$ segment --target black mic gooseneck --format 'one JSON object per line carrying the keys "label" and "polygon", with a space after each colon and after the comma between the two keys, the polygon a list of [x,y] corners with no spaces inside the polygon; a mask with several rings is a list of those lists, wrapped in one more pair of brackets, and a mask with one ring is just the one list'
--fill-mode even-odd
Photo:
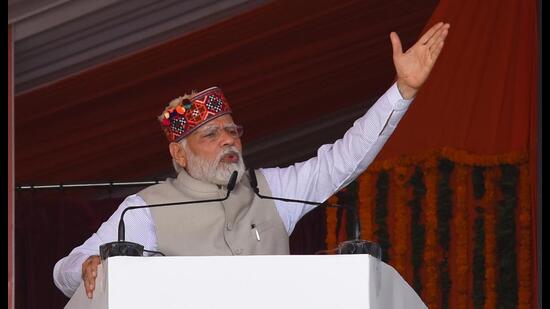
{"label": "black mic gooseneck", "polygon": [[270,199],[288,202],[295,202],[312,205],[322,205],[325,207],[342,208],[351,211],[353,216],[355,216],[354,239],[342,242],[338,246],[335,251],[339,254],[369,254],[380,260],[382,257],[380,246],[374,242],[360,239],[360,235],[361,225],[360,227],[358,208],[356,205],[329,205],[317,202],[276,197],[265,196],[259,193],[258,184],[254,169],[249,168],[250,186],[257,196],[263,199]]}
{"label": "black mic gooseneck", "polygon": [[258,183],[257,180],[254,169],[253,168],[249,168],[250,184],[252,189],[258,197],[262,198],[263,199],[270,199],[283,201],[288,202],[294,202],[307,204],[312,205],[321,205],[324,203],[310,201],[300,200],[285,198],[275,197],[265,196],[259,193]]}
{"label": "black mic gooseneck", "polygon": [[107,243],[100,246],[100,254],[102,259],[113,256],[143,256],[144,247],[139,244],[125,241],[125,231],[124,216],[127,211],[136,209],[161,207],[168,206],[192,204],[223,201],[229,198],[229,196],[236,184],[238,172],[234,170],[227,185],[227,192],[225,197],[217,199],[212,199],[195,201],[191,201],[167,203],[127,207],[121,214],[118,229],[118,241]]}
{"label": "black mic gooseneck", "polygon": [[[311,205],[323,205],[324,203],[293,199],[286,198],[265,196],[259,193],[258,182],[253,168],[249,168],[250,185],[255,194],[262,199],[269,199],[278,200],[286,202],[294,202],[306,204]],[[324,207],[331,208],[344,208],[349,210],[354,211],[355,219],[356,223],[355,230],[355,239],[360,239],[360,227],[358,219],[357,207],[352,207],[344,205],[331,205],[325,204]]]}

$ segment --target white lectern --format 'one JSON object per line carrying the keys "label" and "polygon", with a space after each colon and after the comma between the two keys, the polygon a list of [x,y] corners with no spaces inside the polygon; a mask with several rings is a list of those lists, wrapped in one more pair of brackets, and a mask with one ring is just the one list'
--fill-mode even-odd
{"label": "white lectern", "polygon": [[235,256],[179,257],[112,257],[103,263],[99,271],[93,299],[87,299],[82,283],[65,308],[107,308],[111,309],[154,308],[237,308],[241,309],[288,308],[427,308],[415,292],[392,267],[368,255],[283,255],[279,256]]}

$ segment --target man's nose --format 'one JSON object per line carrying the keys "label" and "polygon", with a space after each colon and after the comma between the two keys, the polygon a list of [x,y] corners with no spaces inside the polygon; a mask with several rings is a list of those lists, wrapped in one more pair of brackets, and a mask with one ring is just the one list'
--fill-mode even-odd
{"label": "man's nose", "polygon": [[221,146],[225,147],[226,146],[231,146],[235,144],[236,137],[235,137],[228,132],[228,131],[224,129],[225,130],[221,130],[220,141]]}

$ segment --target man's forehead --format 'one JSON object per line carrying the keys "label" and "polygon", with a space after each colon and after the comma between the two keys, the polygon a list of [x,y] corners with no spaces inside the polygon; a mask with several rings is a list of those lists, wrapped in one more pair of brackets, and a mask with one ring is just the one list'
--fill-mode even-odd
{"label": "man's forehead", "polygon": [[232,117],[228,114],[221,116],[206,123],[199,128],[199,130],[205,129],[213,127],[225,126],[229,125],[233,125],[235,124]]}

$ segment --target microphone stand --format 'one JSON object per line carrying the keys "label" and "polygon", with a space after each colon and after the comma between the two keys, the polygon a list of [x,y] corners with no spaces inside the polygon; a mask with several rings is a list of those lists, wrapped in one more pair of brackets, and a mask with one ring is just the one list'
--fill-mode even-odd
{"label": "microphone stand", "polygon": [[[360,239],[360,226],[358,208],[357,206],[353,207],[346,205],[326,205],[323,207],[342,208],[352,210],[355,217],[354,236],[356,237],[352,240],[348,240],[340,243],[336,249],[335,249],[338,254],[369,254],[381,260],[381,247],[375,242]],[[285,198],[265,196],[259,193],[258,182],[253,168],[249,168],[250,182],[251,188],[260,199],[269,199],[278,200],[286,202],[294,202],[317,206],[325,204],[324,203],[309,201]]]}
{"label": "microphone stand", "polygon": [[227,192],[225,197],[216,199],[212,199],[196,201],[177,202],[137,206],[131,206],[124,209],[119,220],[118,233],[118,240],[116,241],[107,243],[100,246],[100,256],[102,260],[114,256],[143,256],[144,246],[137,243],[125,241],[125,226],[123,218],[126,212],[130,210],[145,208],[151,208],[168,206],[192,204],[198,203],[217,202],[227,200],[231,192],[235,188],[238,172],[234,171],[231,176],[227,186]]}

